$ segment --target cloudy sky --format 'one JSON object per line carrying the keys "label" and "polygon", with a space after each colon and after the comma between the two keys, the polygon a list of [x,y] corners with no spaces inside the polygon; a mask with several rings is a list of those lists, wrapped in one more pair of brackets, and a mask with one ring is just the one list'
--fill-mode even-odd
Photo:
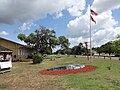
{"label": "cloudy sky", "polygon": [[91,21],[92,26],[92,46],[98,46],[103,44],[109,41],[117,39],[116,38],[117,34],[120,34],[120,0],[0,0],[0,37],[2,37],[16,42],[23,43],[21,42],[17,38],[18,33],[23,33],[27,35],[28,35],[36,30],[34,29],[38,29],[40,25],[42,25],[50,29],[54,29],[56,31],[56,35],[59,36],[63,35],[70,39],[71,47],[81,42],[89,42],[89,29],[90,17],[89,19],[90,11],[90,5],[91,3],[91,8],[98,13],[98,16],[93,16],[94,20],[96,20],[96,25],[95,23]]}

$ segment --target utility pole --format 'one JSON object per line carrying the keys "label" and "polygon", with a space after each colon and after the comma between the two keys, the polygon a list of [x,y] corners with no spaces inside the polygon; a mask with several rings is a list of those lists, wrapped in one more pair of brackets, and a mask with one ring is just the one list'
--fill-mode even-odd
{"label": "utility pole", "polygon": [[86,52],[87,60],[89,60],[88,49],[88,42],[85,42]]}

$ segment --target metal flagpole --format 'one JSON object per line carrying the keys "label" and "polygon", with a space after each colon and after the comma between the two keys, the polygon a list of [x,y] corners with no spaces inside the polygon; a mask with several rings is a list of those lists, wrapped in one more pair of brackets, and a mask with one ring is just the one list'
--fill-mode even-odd
{"label": "metal flagpole", "polygon": [[91,4],[90,6],[90,63],[92,60],[92,49],[91,36]]}

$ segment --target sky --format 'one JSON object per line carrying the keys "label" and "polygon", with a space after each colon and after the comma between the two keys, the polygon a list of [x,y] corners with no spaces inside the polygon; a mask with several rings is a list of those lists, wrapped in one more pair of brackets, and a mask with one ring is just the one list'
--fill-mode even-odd
{"label": "sky", "polygon": [[90,6],[91,4],[91,9],[98,13],[98,15],[96,16],[92,16],[96,22],[96,25],[95,23],[91,21],[92,41],[92,47],[96,47],[101,45],[104,44],[109,41],[116,40],[117,35],[120,34],[120,0],[0,0],[0,37],[13,41],[18,43],[25,44],[24,42],[20,41],[17,37],[18,34],[22,33],[28,36],[31,32],[32,33],[42,25],[43,26],[56,31],[56,35],[57,37],[62,36],[66,36],[69,40],[71,44],[70,47],[72,47],[79,44],[80,42],[85,43],[83,42],[88,42],[89,44],[90,18]]}

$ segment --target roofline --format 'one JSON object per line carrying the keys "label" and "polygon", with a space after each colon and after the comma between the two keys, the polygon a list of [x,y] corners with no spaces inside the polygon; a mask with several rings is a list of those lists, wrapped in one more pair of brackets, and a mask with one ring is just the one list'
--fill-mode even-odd
{"label": "roofline", "polygon": [[26,46],[19,43],[13,41],[0,37],[0,39],[1,39],[12,42],[13,43],[23,46]]}
{"label": "roofline", "polygon": [[0,51],[1,52],[13,52],[11,51]]}

